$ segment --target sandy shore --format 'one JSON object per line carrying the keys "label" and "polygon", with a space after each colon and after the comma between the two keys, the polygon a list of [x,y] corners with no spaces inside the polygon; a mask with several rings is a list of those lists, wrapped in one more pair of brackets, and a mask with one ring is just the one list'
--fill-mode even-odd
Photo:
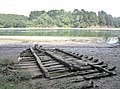
{"label": "sandy shore", "polygon": [[97,37],[59,37],[45,36],[0,36],[0,41],[9,41],[9,42],[13,41],[17,42],[15,41],[24,42],[40,42],[45,43],[43,42],[54,43],[71,43],[69,42],[73,43],[76,42],[74,43],[78,42],[76,43],[90,43],[103,41],[103,38]]}
{"label": "sandy shore", "polygon": [[[94,80],[96,84],[101,88],[99,89],[119,89],[120,87],[120,58],[119,60],[120,56],[120,47],[119,47],[115,44],[109,44],[101,42],[99,43],[83,43],[79,42],[78,44],[78,42],[70,43],[55,43],[57,42],[51,43],[47,42],[43,43],[41,42],[37,44],[42,45],[44,46],[42,47],[55,48],[60,48],[70,51],[76,52],[82,55],[94,56],[92,57],[99,59],[99,61],[103,61],[108,64],[110,65],[108,66],[116,66],[116,70],[117,76],[115,76],[99,79],[101,80],[97,79],[99,80]],[[31,46],[35,46],[33,45],[37,42],[33,41],[35,42],[30,41],[28,42],[18,41],[12,40],[14,41],[6,40],[1,40],[0,43],[0,59],[7,59],[15,61],[17,61],[17,59],[19,56],[20,52],[21,52],[26,49],[30,47]],[[8,36],[10,37],[6,37],[6,39],[10,38],[11,39],[23,39],[21,40],[28,38],[30,39],[31,38],[29,37],[13,37],[15,38]],[[50,40],[52,39],[53,41],[52,37],[49,38],[43,37],[42,36],[41,41],[43,38],[47,40],[49,39]],[[35,39],[39,39],[37,38],[41,39],[38,37],[32,37],[31,39],[33,40]],[[54,40],[58,40],[57,38],[55,39],[54,37]],[[59,38],[62,39],[62,38],[63,37]]]}

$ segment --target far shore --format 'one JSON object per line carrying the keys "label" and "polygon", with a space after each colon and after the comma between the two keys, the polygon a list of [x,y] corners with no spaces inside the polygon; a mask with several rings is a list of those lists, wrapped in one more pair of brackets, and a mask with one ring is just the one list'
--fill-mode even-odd
{"label": "far shore", "polygon": [[81,29],[88,30],[92,30],[90,29],[95,30],[120,30],[120,28],[109,28],[105,27],[107,28],[103,27],[104,28],[98,27],[96,29],[96,27],[82,28],[69,28],[57,27],[53,27],[49,28],[49,27],[44,28],[34,27],[28,27],[26,28],[0,28],[0,29],[4,30],[4,29],[8,30],[6,29],[14,29],[12,30],[19,29],[23,30],[26,29],[26,30],[33,29],[76,29],[77,30],[78,29],[83,30]]}

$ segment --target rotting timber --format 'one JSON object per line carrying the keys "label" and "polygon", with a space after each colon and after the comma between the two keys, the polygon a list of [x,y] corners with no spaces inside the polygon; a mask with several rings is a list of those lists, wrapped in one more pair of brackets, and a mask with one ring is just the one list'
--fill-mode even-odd
{"label": "rotting timber", "polygon": [[[36,45],[33,47],[31,47],[27,49],[20,54],[19,60],[19,64],[15,64],[20,67],[19,68],[19,69],[30,72],[32,76],[32,78],[46,78],[51,80],[52,79],[57,79],[69,77],[80,77],[80,81],[82,80],[83,81],[94,79],[102,78],[104,77],[116,75],[116,73],[114,71],[116,67],[109,67],[106,63],[102,62],[101,63],[98,59],[94,59],[94,57],[90,57],[82,55],[81,55],[78,53],[69,52],[65,50],[56,48],[45,48],[41,46]],[[74,82],[79,80],[73,80]]]}

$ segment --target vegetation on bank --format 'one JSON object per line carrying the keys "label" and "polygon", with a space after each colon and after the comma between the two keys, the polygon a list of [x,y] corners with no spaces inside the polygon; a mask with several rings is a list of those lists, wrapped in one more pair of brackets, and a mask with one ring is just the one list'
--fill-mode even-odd
{"label": "vegetation on bank", "polygon": [[31,11],[29,17],[23,15],[7,14],[0,14],[0,28],[8,28],[12,27],[14,28],[21,27],[19,28],[32,27],[64,27],[79,28],[96,27],[112,27],[119,28],[120,26],[120,17],[113,17],[112,15],[108,14],[104,11],[100,11],[97,13],[96,13],[92,11],[88,12],[90,11],[85,11],[84,9],[80,10],[76,9],[75,10],[71,12],[72,11],[66,11],[62,9],[63,10],[58,10],[42,11]]}
{"label": "vegetation on bank", "polygon": [[[13,65],[13,62],[7,59],[0,59],[0,89],[33,89],[29,87],[31,86],[26,85],[24,86],[19,86],[21,85],[20,82],[21,84],[24,80],[24,82],[30,80],[31,79],[31,75],[29,73],[21,71],[15,71],[8,69],[10,68],[8,67]],[[28,82],[27,83],[28,85]]]}

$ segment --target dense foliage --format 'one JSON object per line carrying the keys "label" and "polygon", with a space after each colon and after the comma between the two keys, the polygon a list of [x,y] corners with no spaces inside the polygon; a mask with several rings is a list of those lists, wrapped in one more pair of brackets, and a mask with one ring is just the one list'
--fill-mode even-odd
{"label": "dense foliage", "polygon": [[21,15],[7,14],[0,14],[0,28],[18,27],[67,27],[78,28],[95,27],[114,27],[119,28],[120,26],[120,17],[112,17],[112,15],[108,14],[107,13],[103,11],[99,11],[98,14],[94,12],[91,11],[89,12],[82,9],[82,10],[75,9],[73,12],[68,11],[64,11],[63,9],[61,10],[52,10],[45,12],[47,11],[31,11],[29,17]]}

